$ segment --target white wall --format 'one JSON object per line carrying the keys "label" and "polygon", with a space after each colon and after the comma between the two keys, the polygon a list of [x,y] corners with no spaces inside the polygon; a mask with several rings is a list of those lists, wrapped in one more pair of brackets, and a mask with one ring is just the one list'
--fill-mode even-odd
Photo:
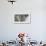
{"label": "white wall", "polygon": [[[15,2],[13,6],[11,3],[7,2],[7,0],[0,0],[0,40],[8,40],[15,39],[17,36],[18,32],[26,32],[30,34],[31,34],[32,39],[38,40],[38,41],[42,40],[46,40],[46,35],[45,37],[46,33],[46,12],[45,14],[46,10],[45,6],[46,8],[45,3],[46,3],[45,0],[31,0],[33,1],[29,0],[17,0],[16,3]],[[12,23],[12,16],[15,16],[13,15],[17,13],[27,13],[31,14],[31,24],[16,24]],[[33,9],[31,9],[31,8],[32,8]],[[31,11],[32,10],[32,13]]]}

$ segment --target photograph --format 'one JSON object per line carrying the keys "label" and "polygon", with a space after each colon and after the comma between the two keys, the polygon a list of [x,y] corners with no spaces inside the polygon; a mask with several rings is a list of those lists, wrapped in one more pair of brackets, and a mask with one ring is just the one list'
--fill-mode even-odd
{"label": "photograph", "polygon": [[14,23],[18,23],[18,24],[22,23],[26,23],[26,24],[30,23],[31,17],[31,15],[27,14],[15,14],[14,17]]}

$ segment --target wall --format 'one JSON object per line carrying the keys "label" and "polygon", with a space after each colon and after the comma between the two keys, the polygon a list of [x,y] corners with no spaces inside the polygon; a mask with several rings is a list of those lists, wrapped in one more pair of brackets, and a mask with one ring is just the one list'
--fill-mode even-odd
{"label": "wall", "polygon": [[[31,38],[37,40],[38,41],[42,40],[46,40],[46,35],[45,37],[46,33],[46,12],[45,14],[46,10],[46,5],[45,7],[46,3],[45,5],[45,0],[44,1],[42,0],[31,0],[33,1],[29,0],[17,0],[16,3],[15,2],[13,6],[10,2],[8,4],[7,0],[0,0],[0,40],[8,40],[15,39],[17,36],[18,32],[26,32],[30,34],[31,34]],[[14,14],[16,14],[17,13],[29,13],[30,14],[31,12],[31,24],[15,24],[12,22],[12,18]],[[33,9],[31,9],[31,8],[32,8]],[[31,11],[32,10],[32,13]]]}

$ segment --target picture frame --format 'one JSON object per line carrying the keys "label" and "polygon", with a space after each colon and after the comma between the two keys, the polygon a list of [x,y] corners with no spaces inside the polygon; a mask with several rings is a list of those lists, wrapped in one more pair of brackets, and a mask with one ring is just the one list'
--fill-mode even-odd
{"label": "picture frame", "polygon": [[15,14],[12,18],[12,22],[15,24],[31,24],[31,14]]}

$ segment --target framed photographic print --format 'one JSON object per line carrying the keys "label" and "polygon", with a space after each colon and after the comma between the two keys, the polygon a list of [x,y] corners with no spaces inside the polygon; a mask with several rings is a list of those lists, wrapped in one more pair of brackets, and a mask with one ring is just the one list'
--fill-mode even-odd
{"label": "framed photographic print", "polygon": [[31,15],[27,14],[15,14],[13,18],[13,23],[16,24],[30,24],[31,22]]}

